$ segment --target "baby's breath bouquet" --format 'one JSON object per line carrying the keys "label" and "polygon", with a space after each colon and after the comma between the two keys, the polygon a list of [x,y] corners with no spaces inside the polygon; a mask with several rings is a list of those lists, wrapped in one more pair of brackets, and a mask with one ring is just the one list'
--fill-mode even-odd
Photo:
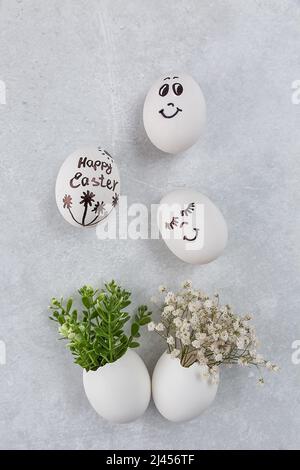
{"label": "baby's breath bouquet", "polygon": [[[159,323],[149,322],[148,327],[149,331],[155,331],[166,340],[168,351],[172,357],[178,358],[183,367],[189,367],[196,362],[200,365],[203,375],[209,377],[213,380],[218,381],[218,369],[221,364],[230,365],[265,367],[272,371],[278,371],[278,366],[264,359],[257,351],[258,342],[254,327],[250,325],[251,315],[239,316],[233,312],[229,305],[220,305],[218,294],[211,298],[199,290],[193,290],[191,281],[187,281],[182,284],[182,289],[176,294],[161,286],[159,289],[164,298],[161,307],[161,319]],[[258,382],[263,383],[263,379],[261,376]]]}

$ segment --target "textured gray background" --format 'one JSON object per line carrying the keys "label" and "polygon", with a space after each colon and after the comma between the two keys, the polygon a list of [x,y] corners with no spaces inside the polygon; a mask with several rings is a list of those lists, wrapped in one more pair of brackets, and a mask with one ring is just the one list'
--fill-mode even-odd
{"label": "textured gray background", "polygon": [[[292,341],[300,338],[299,309],[300,292],[299,271],[300,137],[300,107],[291,103],[291,83],[300,77],[300,1],[273,0],[190,1],[184,0],[126,1],[68,0],[1,0],[0,5],[0,77],[7,85],[7,105],[0,105],[1,307],[0,337],[7,345],[7,364],[0,366],[0,447],[23,449],[52,448],[170,448],[229,449],[300,448],[300,367],[291,363]],[[247,370],[224,370],[215,404],[201,417],[188,424],[172,424],[162,419],[152,404],[141,419],[129,425],[112,425],[99,418],[90,407],[83,392],[81,372],[57,337],[55,327],[47,319],[47,306],[52,295],[68,295],[84,283],[100,283],[113,277],[134,291],[134,302],[145,302],[164,281],[174,288],[187,277],[209,292],[217,291],[240,312],[253,312],[264,355],[281,364],[282,370],[278,375],[266,374],[267,384],[261,389]],[[185,265],[169,252],[162,241],[98,241],[94,230],[79,230],[64,222],[55,205],[54,188],[56,175],[63,160],[79,146],[98,142],[113,153],[120,167],[123,192],[130,202],[156,203],[167,190],[186,185],[204,192],[219,205],[228,222],[231,237],[224,255],[211,264],[201,267]],[[141,121],[143,98],[153,80],[170,69],[190,72],[201,85],[207,101],[208,121],[204,137],[189,151],[174,157],[161,154],[147,141]],[[141,354],[151,371],[163,346],[157,337],[145,332]]]}

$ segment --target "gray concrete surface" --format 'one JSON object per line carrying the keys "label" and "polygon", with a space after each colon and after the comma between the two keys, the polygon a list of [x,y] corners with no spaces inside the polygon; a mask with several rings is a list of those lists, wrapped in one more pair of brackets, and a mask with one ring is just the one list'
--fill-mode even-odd
{"label": "gray concrete surface", "polygon": [[[0,78],[6,87],[6,104],[0,103],[1,316],[0,339],[6,346],[6,365],[0,365],[0,447],[4,449],[99,449],[103,448],[230,449],[285,449],[300,448],[300,366],[292,363],[292,342],[300,337],[299,303],[300,297],[299,266],[300,206],[300,105],[292,103],[292,83],[300,78],[300,2],[291,0],[258,1],[111,0],[1,0],[0,5]],[[259,388],[248,370],[223,370],[216,402],[203,416],[188,424],[172,424],[162,419],[152,404],[140,420],[129,425],[110,425],[96,415],[85,398],[80,369],[75,365],[48,319],[47,306],[52,295],[68,295],[84,283],[99,284],[114,277],[133,291],[135,303],[147,301],[161,283],[167,282],[174,289],[181,280],[189,278],[208,292],[217,291],[240,312],[253,312],[264,355],[281,365],[282,371],[277,375],[266,374],[266,387]],[[122,179],[122,193],[128,195],[128,202],[156,203],[167,191],[187,185],[206,193],[222,210],[228,222],[230,234],[229,244],[223,256],[211,264],[201,267],[186,265],[172,255],[161,240],[98,240],[94,231],[76,229],[63,220],[55,206],[54,189],[56,175],[63,160],[78,146],[97,143],[108,149],[118,161]],[[194,76],[200,83],[207,101],[208,121],[204,138],[191,149],[175,157],[162,154],[148,142],[141,120],[143,99],[153,80],[168,70],[183,70]],[[151,372],[163,346],[158,338],[145,332],[140,352]]]}

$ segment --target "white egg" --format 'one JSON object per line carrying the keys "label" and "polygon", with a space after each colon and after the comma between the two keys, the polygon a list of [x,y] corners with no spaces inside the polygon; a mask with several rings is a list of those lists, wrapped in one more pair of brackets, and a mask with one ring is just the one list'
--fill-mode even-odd
{"label": "white egg", "polygon": [[153,84],[146,97],[143,110],[143,116],[144,126],[147,134],[152,143],[161,150],[168,153],[175,154],[186,150],[196,142],[202,133],[206,118],[206,108],[204,96],[199,86],[191,76],[183,73],[171,73],[163,76]]}
{"label": "white egg", "polygon": [[93,227],[106,218],[118,203],[120,192],[120,179],[117,166],[110,154],[105,150],[100,147],[87,147],[74,151],[65,161],[61,167],[56,180],[56,201],[58,208],[64,219],[74,226]]}
{"label": "white egg", "polygon": [[129,349],[120,359],[115,362],[106,364],[95,371],[91,371],[87,372],[83,369],[83,381],[85,392],[90,403],[98,414],[109,421],[117,423],[127,423],[133,421],[141,416],[147,408],[150,400],[151,392],[151,384],[148,371],[143,361],[135,351]]}
{"label": "white egg", "polygon": [[196,191],[188,189],[180,189],[172,192],[163,197],[158,208],[158,226],[164,240],[169,249],[179,258],[187,263],[196,264],[203,264],[211,262],[221,254],[227,243],[228,234],[226,222],[220,211],[212,202],[208,197]]}
{"label": "white egg", "polygon": [[182,422],[190,420],[198,416],[210,406],[216,395],[218,387],[218,383],[212,383],[209,379],[202,376],[199,364],[194,363],[189,367],[183,367],[178,358],[173,358],[165,352],[158,361],[155,367],[152,378],[152,391],[154,403],[161,414],[167,419],[174,422]]}

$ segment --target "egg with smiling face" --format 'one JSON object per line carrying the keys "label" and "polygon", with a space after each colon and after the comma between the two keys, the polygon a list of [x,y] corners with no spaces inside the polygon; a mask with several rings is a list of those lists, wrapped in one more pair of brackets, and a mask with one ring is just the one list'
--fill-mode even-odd
{"label": "egg with smiling face", "polygon": [[184,151],[193,145],[199,138],[202,133],[205,124],[206,116],[206,106],[203,94],[199,86],[191,76],[181,73],[172,73],[163,76],[155,82],[149,91],[146,97],[143,110],[143,120],[145,129],[149,138],[154,145],[161,150],[167,153],[175,154]]}
{"label": "egg with smiling face", "polygon": [[218,258],[226,247],[228,236],[227,224],[219,208],[206,196],[192,189],[179,189],[166,194],[160,202],[157,213],[157,220],[159,229],[163,239],[168,247],[178,258],[187,263],[194,264],[206,264]]}

